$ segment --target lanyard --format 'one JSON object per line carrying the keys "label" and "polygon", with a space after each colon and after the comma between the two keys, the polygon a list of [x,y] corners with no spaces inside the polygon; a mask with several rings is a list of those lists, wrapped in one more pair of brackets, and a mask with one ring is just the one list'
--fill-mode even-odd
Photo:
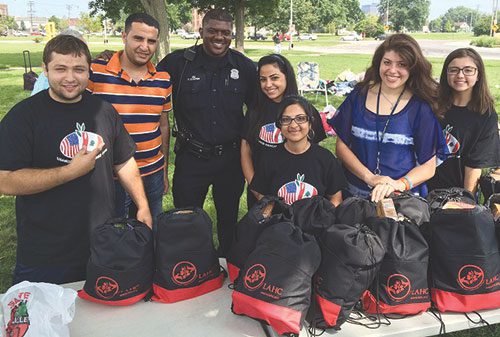
{"label": "lanyard", "polygon": [[405,91],[405,87],[400,94],[395,103],[393,107],[382,131],[381,137],[379,137],[379,130],[378,126],[379,114],[379,107],[381,91],[381,85],[380,83],[377,96],[376,115],[376,124],[377,144],[377,148],[376,167],[374,171],[374,175],[380,175],[381,172],[380,167],[380,155],[381,151],[380,149],[380,145],[383,140],[387,130],[390,120],[394,113]]}

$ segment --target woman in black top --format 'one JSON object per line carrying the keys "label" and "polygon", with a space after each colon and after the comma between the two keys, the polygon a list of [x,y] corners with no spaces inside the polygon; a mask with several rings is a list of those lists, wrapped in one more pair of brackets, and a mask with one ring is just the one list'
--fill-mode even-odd
{"label": "woman in black top", "polygon": [[[258,63],[258,68],[260,87],[258,91],[257,103],[256,107],[250,110],[246,115],[241,145],[241,163],[244,175],[248,185],[252,180],[255,172],[255,168],[260,160],[263,154],[268,151],[274,151],[284,140],[280,130],[275,123],[283,97],[290,95],[298,95],[298,89],[294,71],[289,61],[284,57],[278,54],[270,54],[261,58]],[[327,137],[321,123],[321,119],[317,110],[313,106],[314,124],[314,135],[312,140],[317,143]],[[254,194],[247,189],[247,205],[249,210],[256,200]]]}
{"label": "woman in black top", "polygon": [[312,126],[314,118],[312,105],[303,98],[294,95],[285,97],[276,122],[282,133],[285,142],[278,145],[274,151],[269,151],[263,154],[250,184],[250,188],[259,200],[264,195],[276,195],[283,198],[287,204],[291,204],[298,200],[318,195],[327,198],[336,207],[342,200],[341,189],[346,187],[346,181],[341,166],[333,154],[329,150],[309,141],[312,137]]}
{"label": "woman in black top", "polygon": [[455,186],[464,188],[475,193],[482,168],[500,166],[500,143],[498,129],[498,117],[495,111],[493,98],[488,89],[484,64],[479,54],[473,48],[460,48],[449,54],[444,63],[440,79],[439,101],[438,114],[441,118],[441,122],[451,156],[437,168],[435,176],[428,183],[430,189],[451,187]]}

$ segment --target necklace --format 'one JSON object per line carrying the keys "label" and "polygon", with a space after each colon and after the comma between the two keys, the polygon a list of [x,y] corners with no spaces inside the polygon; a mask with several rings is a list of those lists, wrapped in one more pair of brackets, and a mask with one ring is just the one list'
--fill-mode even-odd
{"label": "necklace", "polygon": [[380,144],[382,143],[388,127],[390,120],[394,113],[405,91],[405,87],[398,97],[395,103],[392,107],[389,115],[382,131],[381,137],[379,137],[379,130],[378,126],[379,116],[380,97],[382,93],[380,84],[377,96],[376,115],[376,124],[377,146],[376,167],[374,170],[374,175],[380,175],[381,172],[380,167],[380,155],[381,151],[380,148]]}
{"label": "necklace", "polygon": [[293,154],[301,154],[305,152],[309,149],[310,145],[310,143],[308,140],[304,147],[302,148],[304,149],[294,149],[290,148],[290,146],[286,141],[284,144],[285,149],[289,152]]}
{"label": "necklace", "polygon": [[383,90],[382,92],[380,88],[380,92],[387,102],[389,102],[389,103],[391,107],[391,109],[393,109],[395,102],[391,101],[384,93]]}

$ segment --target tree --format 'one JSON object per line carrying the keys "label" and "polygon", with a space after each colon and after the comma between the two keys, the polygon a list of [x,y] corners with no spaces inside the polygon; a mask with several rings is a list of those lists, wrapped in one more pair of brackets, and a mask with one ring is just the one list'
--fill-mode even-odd
{"label": "tree", "polygon": [[92,33],[99,32],[103,30],[102,23],[102,17],[100,16],[91,16],[87,13],[82,12],[80,15],[80,21],[79,25],[81,29],[85,31],[87,33]]}
{"label": "tree", "polygon": [[368,15],[354,27],[357,32],[364,32],[367,37],[375,37],[379,35],[384,33],[384,29],[383,25],[379,22],[379,18],[378,16]]}
{"label": "tree", "polygon": [[449,19],[444,19],[442,25],[442,31],[445,32],[453,32],[454,30],[453,22]]}
{"label": "tree", "polygon": [[20,28],[23,32],[24,31],[26,30],[26,26],[24,21],[22,20],[21,19]]}
{"label": "tree", "polygon": [[476,10],[462,6],[457,6],[459,7],[450,8],[443,16],[445,20],[448,19],[452,22],[454,23],[463,22],[471,23],[478,16],[479,12]]}
{"label": "tree", "polygon": [[388,5],[389,7],[389,21],[391,22],[393,29],[399,32],[404,28],[413,31],[420,31],[424,25],[430,13],[430,0],[404,0],[394,1],[382,0],[379,5],[379,13],[384,16]]}
{"label": "tree", "polygon": [[477,19],[477,20],[474,26],[473,31],[475,36],[485,35],[489,35],[490,34],[491,20],[491,16],[484,14]]}
{"label": "tree", "polygon": [[443,16],[441,16],[431,21],[430,20],[429,27],[430,31],[435,32],[441,32],[442,30],[443,19],[442,21]]}
{"label": "tree", "polygon": [[49,22],[53,22],[55,25],[56,30],[60,31],[61,29],[60,27],[61,19],[57,17],[54,15],[52,15],[48,20]]}
{"label": "tree", "polygon": [[5,31],[9,29],[18,29],[18,26],[13,16],[4,16],[0,15],[0,32],[3,31]]}

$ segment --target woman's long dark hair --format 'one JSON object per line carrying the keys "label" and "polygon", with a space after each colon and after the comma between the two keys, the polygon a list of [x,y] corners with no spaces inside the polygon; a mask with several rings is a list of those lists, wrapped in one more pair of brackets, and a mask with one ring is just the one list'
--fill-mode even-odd
{"label": "woman's long dark hair", "polygon": [[[258,62],[258,74],[260,75],[261,68],[266,65],[276,65],[285,76],[286,80],[286,88],[283,96],[298,95],[298,88],[296,80],[295,73],[291,64],[285,57],[279,54],[270,54],[261,58]],[[251,135],[257,135],[261,126],[266,119],[266,115],[268,108],[273,102],[262,91],[259,84],[256,106],[249,111],[249,130]]]}
{"label": "woman's long dark hair", "polygon": [[420,47],[414,38],[405,34],[393,34],[386,39],[376,50],[372,59],[371,65],[367,70],[363,81],[358,84],[365,93],[372,87],[382,81],[379,70],[383,57],[386,52],[392,51],[398,54],[408,66],[409,72],[409,77],[406,83],[406,87],[415,95],[428,103],[435,108],[437,101],[437,91],[438,87],[437,83],[432,77],[432,64],[424,57]]}
{"label": "woman's long dark hair", "polygon": [[481,115],[490,111],[494,111],[494,101],[487,84],[484,64],[479,54],[473,48],[460,48],[451,52],[447,57],[444,62],[440,78],[439,96],[438,105],[438,114],[441,118],[451,108],[453,101],[453,90],[448,83],[447,70],[450,63],[457,58],[461,58],[470,57],[476,65],[478,73],[477,81],[473,87],[472,96],[467,105],[468,109]]}

